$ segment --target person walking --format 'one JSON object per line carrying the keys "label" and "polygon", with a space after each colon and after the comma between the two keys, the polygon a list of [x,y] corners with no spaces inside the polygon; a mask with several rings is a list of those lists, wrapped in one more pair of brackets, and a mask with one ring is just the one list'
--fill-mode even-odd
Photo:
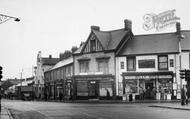
{"label": "person walking", "polygon": [[181,105],[185,105],[185,102],[186,98],[185,94],[184,85],[183,88],[181,90]]}
{"label": "person walking", "polygon": [[110,98],[110,93],[108,89],[106,89],[107,94],[106,95],[108,101]]}
{"label": "person walking", "polygon": [[59,100],[62,101],[63,95],[61,91],[59,94]]}

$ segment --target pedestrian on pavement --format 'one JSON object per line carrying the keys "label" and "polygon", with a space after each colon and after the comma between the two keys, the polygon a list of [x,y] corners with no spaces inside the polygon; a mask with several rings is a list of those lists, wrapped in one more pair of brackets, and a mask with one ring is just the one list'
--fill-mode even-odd
{"label": "pedestrian on pavement", "polygon": [[185,94],[184,85],[183,88],[181,90],[181,105],[185,105],[185,102],[186,98]]}
{"label": "pedestrian on pavement", "polygon": [[111,99],[110,98],[110,94],[108,89],[106,88],[107,95],[106,93],[107,100]]}
{"label": "pedestrian on pavement", "polygon": [[63,95],[61,91],[59,94],[59,100],[62,101]]}
{"label": "pedestrian on pavement", "polygon": [[188,105],[188,101],[187,90],[186,86],[184,86],[184,90],[185,98],[185,104]]}
{"label": "pedestrian on pavement", "polygon": [[142,87],[139,88],[140,100],[144,100],[144,91]]}

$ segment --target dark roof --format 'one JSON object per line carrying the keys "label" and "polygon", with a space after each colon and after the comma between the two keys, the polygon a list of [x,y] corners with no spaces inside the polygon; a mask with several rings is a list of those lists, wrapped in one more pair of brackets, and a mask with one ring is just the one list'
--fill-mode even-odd
{"label": "dark roof", "polygon": [[[99,40],[105,51],[111,50],[115,50],[121,42],[123,38],[124,38],[127,33],[129,33],[129,30],[121,29],[118,30],[108,31],[92,30],[91,34],[92,33],[94,33],[96,36],[98,40]],[[84,47],[86,46],[84,45],[88,42],[85,42],[84,44],[80,46],[78,50],[74,52],[74,54],[78,54],[82,52]]]}
{"label": "dark roof", "polygon": [[181,44],[182,50],[190,50],[190,30],[185,30],[187,31],[182,31],[182,35],[184,36],[184,39],[182,39]]}
{"label": "dark roof", "polygon": [[175,53],[179,52],[178,43],[177,35],[174,33],[165,33],[163,34],[157,34],[141,35],[137,35],[132,39],[127,41],[127,42],[124,46],[122,50],[120,51],[119,55],[138,55],[147,54],[164,53]]}
{"label": "dark roof", "polygon": [[93,30],[94,33],[98,39],[101,43],[105,51],[106,50],[115,50],[121,41],[124,37],[129,31],[124,29],[118,29],[120,30],[108,31],[101,31]]}
{"label": "dark roof", "polygon": [[58,61],[59,63],[59,58],[47,58],[43,57],[42,60],[42,64],[45,65],[55,65]]}
{"label": "dark roof", "polygon": [[85,43],[84,43],[72,54],[77,54],[82,52],[82,50],[85,45]]}

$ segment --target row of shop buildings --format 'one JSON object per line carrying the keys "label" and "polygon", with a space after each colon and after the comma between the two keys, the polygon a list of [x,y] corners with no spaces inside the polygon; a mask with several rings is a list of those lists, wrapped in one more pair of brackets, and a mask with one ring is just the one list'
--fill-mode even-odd
{"label": "row of shop buildings", "polygon": [[52,58],[51,56],[48,58],[41,57],[41,52],[38,53],[35,83],[35,88],[37,97],[42,97],[50,99],[58,99],[61,93],[65,99],[105,99],[109,95],[111,99],[124,99],[128,98],[128,95],[132,94],[133,99],[138,99],[142,98],[142,94],[144,99],[180,99],[180,90],[186,83],[184,79],[180,79],[179,69],[190,69],[190,30],[181,30],[179,22],[176,25],[176,32],[158,34],[134,35],[132,31],[132,22],[129,20],[124,20],[124,28],[110,31],[101,31],[99,26],[91,26],[90,33],[85,42],[80,45],[80,47],[67,58]]}

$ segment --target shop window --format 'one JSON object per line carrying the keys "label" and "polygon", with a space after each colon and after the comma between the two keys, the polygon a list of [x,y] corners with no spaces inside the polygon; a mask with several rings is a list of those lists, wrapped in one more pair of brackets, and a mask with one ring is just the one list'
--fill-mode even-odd
{"label": "shop window", "polygon": [[80,61],[79,64],[80,69],[80,73],[90,72],[89,71],[89,61]]}
{"label": "shop window", "polygon": [[155,60],[153,59],[147,59],[145,60],[138,60],[139,69],[140,68],[155,68]]}
{"label": "shop window", "polygon": [[165,54],[164,56],[158,56],[158,69],[161,70],[168,70],[168,58]]}
{"label": "shop window", "polygon": [[88,82],[86,81],[77,81],[77,96],[88,96]]}
{"label": "shop window", "polygon": [[174,59],[170,59],[170,67],[174,67]]}
{"label": "shop window", "polygon": [[124,62],[120,62],[120,69],[124,69]]}
{"label": "shop window", "polygon": [[136,67],[136,58],[134,57],[127,57],[127,70],[130,71],[135,71],[136,70],[135,65]]}
{"label": "shop window", "polygon": [[108,65],[108,60],[106,59],[100,59],[102,60],[97,60],[98,64],[98,72],[103,72],[104,74],[108,74],[109,72],[108,68],[109,70]]}

